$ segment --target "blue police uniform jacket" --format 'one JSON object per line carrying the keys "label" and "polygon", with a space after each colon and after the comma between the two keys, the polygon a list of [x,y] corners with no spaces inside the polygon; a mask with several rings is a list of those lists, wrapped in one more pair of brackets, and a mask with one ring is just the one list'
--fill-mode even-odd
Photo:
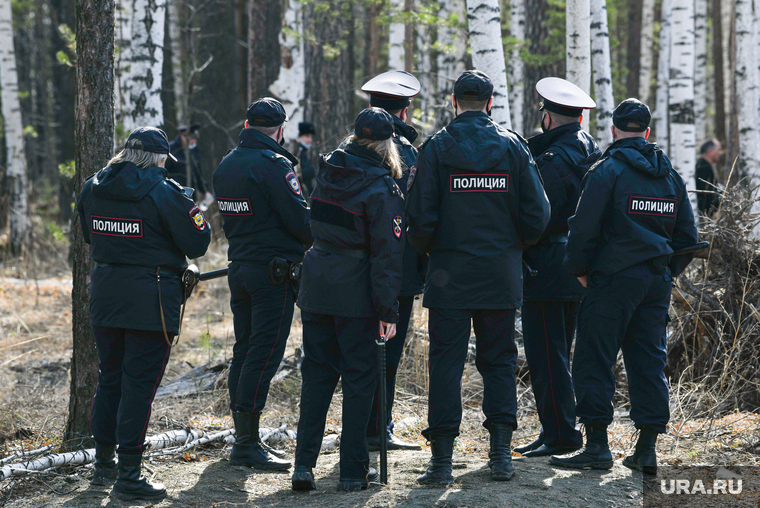
{"label": "blue police uniform jacket", "polygon": [[[659,258],[666,259],[675,251],[696,244],[698,239],[693,212],[683,180],[673,168],[668,158],[659,148],[640,137],[618,140],[609,147],[600,161],[591,168],[584,179],[582,193],[576,213],[569,221],[569,237],[567,246],[566,267],[577,276],[598,274],[611,275],[643,262]],[[672,276],[680,275],[694,255],[672,257],[668,266]]]}
{"label": "blue police uniform jacket", "polygon": [[551,216],[548,226],[538,243],[525,251],[524,258],[529,267],[539,273],[535,276],[524,278],[523,297],[525,301],[580,301],[585,293],[583,286],[563,265],[568,229],[568,218],[574,214],[580,195],[581,182],[588,168],[601,157],[601,152],[593,138],[581,129],[580,123],[574,122],[528,139],[528,144],[542,178],[544,189],[551,206]]}
{"label": "blue police uniform jacket", "polygon": [[407,202],[409,242],[420,253],[430,253],[423,305],[430,308],[471,309],[509,309],[521,306],[523,281],[522,260],[523,249],[539,240],[550,218],[550,206],[544,191],[533,159],[523,139],[493,122],[486,113],[469,111],[459,115],[446,127],[427,140],[420,149],[416,176],[411,186]]}
{"label": "blue police uniform jacket", "polygon": [[[130,162],[116,164],[101,170],[88,180],[83,187],[77,206],[80,224],[85,241],[91,245],[91,253],[96,264],[92,274],[90,297],[90,313],[92,326],[158,331],[163,330],[159,301],[159,285],[167,333],[178,333],[182,292],[181,273],[187,266],[186,257],[197,258],[205,254],[211,238],[211,231],[200,210],[177,182],[166,178],[166,170],[155,167],[142,169]],[[160,283],[156,278],[160,268]]]}
{"label": "blue police uniform jacket", "polygon": [[292,167],[298,163],[294,156],[271,138],[253,129],[244,129],[240,134],[239,146],[227,154],[214,172],[213,181],[218,207],[223,220],[224,232],[229,244],[228,260],[241,265],[254,267],[269,263],[277,256],[293,262],[301,262],[306,248],[312,244],[312,238],[309,226],[310,216],[308,205],[302,194],[299,181]]}
{"label": "blue police uniform jacket", "polygon": [[316,246],[307,252],[302,265],[302,277],[298,305],[303,311],[345,317],[372,318],[395,323],[398,318],[398,297],[402,281],[402,258],[406,236],[402,194],[379,154],[355,143],[348,143],[345,149],[338,149],[321,158],[316,187],[311,197],[312,220],[311,227]]}

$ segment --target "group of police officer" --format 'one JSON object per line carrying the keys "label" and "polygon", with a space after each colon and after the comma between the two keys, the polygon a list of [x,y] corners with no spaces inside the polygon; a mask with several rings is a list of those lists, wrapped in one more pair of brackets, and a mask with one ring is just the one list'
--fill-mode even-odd
{"label": "group of police officer", "polygon": [[[611,468],[606,429],[613,419],[614,365],[621,347],[629,380],[632,419],[641,433],[634,452],[623,464],[650,474],[656,470],[655,442],[669,420],[665,336],[672,280],[690,263],[690,255],[671,255],[698,242],[693,213],[682,181],[663,152],[647,140],[651,116],[648,107],[635,99],[624,100],[613,112],[613,144],[603,153],[581,126],[582,113],[596,105],[586,93],[563,79],[549,78],[539,81],[543,133],[527,141],[490,119],[494,84],[482,71],[465,71],[455,82],[451,101],[457,118],[415,149],[416,131],[407,124],[410,101],[421,89],[416,77],[394,70],[364,84],[371,103],[356,119],[354,133],[334,151],[322,156],[309,207],[294,169],[299,160],[282,146],[285,111],[280,102],[266,97],[250,104],[238,147],[226,155],[214,174],[214,189],[229,246],[229,282],[236,340],[228,384],[236,437],[229,463],[270,470],[289,469],[291,462],[259,439],[259,421],[272,379],[283,356],[297,300],[304,323],[303,383],[293,490],[311,490],[327,412],[337,380],[343,379],[343,430],[339,491],[361,490],[377,479],[367,451],[378,447],[383,433],[390,449],[420,449],[394,436],[391,414],[395,381],[416,294],[424,293],[423,306],[429,309],[429,425],[421,432],[431,444],[431,466],[417,481],[426,485],[453,483],[452,457],[462,418],[461,381],[472,327],[476,337],[476,366],[484,379],[483,410],[490,437],[489,465],[493,480],[510,480],[515,473],[511,458],[511,439],[517,424],[515,316],[521,306],[524,344],[542,430],[535,442],[515,449],[525,457],[550,456],[553,465],[576,468]],[[92,426],[97,452],[93,483],[116,481],[112,494],[123,499],[157,499],[167,495],[165,489],[140,477],[140,461],[152,399],[168,359],[174,335],[180,333],[181,272],[188,258],[202,256],[209,242],[209,226],[182,186],[166,178],[163,162],[171,153],[164,131],[142,127],[131,134],[122,153],[84,186],[78,205],[81,226],[96,260],[91,297],[92,321],[101,360]],[[388,338],[387,421],[380,421],[375,340]],[[585,448],[583,442],[575,418],[585,425]],[[571,376],[570,353],[574,334],[576,342]],[[108,287],[126,288],[115,295]]]}

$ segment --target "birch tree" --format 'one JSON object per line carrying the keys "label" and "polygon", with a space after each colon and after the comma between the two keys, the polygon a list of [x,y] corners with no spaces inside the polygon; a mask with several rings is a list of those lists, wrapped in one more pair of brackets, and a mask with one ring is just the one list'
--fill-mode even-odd
{"label": "birch tree", "polygon": [[405,70],[405,53],[404,49],[405,35],[405,25],[403,21],[402,14],[404,10],[404,0],[390,0],[392,20],[389,29],[389,70]]}
{"label": "birch tree", "polygon": [[0,101],[2,101],[2,112],[7,158],[7,174],[10,190],[10,219],[11,249],[14,254],[19,254],[28,237],[29,229],[27,190],[27,171],[24,147],[23,128],[19,95],[15,51],[13,37],[11,0],[0,0]]}
{"label": "birch tree", "polygon": [[668,113],[669,99],[669,78],[671,51],[671,25],[670,21],[672,0],[662,0],[659,42],[659,52],[657,76],[657,90],[655,110],[653,116],[655,120],[655,131],[657,143],[662,150],[667,153],[669,152],[669,117]]}
{"label": "birch tree", "polygon": [[488,74],[494,85],[494,98],[491,115],[494,121],[506,128],[511,128],[506,69],[501,33],[499,0],[466,0],[471,51],[474,68]]}
{"label": "birch tree", "polygon": [[131,83],[130,100],[132,108],[130,114],[125,116],[125,130],[130,131],[138,126],[161,126],[164,122],[161,97],[162,85],[163,50],[166,8],[166,0],[134,0],[133,5],[131,32],[130,79]]}
{"label": "birch tree", "polygon": [[[585,92],[590,94],[591,71],[590,52],[590,7],[589,0],[566,0],[566,79],[580,88]],[[584,130],[588,130],[589,120],[585,116],[582,125]]]}
{"label": "birch tree", "polygon": [[640,68],[639,89],[638,98],[647,105],[650,97],[654,56],[653,38],[654,30],[655,6],[655,0],[643,0],[642,15],[641,38]]}
{"label": "birch tree", "polygon": [[606,0],[591,0],[591,49],[595,99],[597,104],[596,111],[596,138],[602,151],[613,142],[610,128],[612,124],[612,113],[615,106],[613,95],[607,12]]}
{"label": "birch tree", "polygon": [[694,0],[695,10],[694,22],[695,44],[694,96],[695,133],[697,141],[704,139],[707,135],[706,123],[707,111],[707,20],[707,0]]}
{"label": "birch tree", "polygon": [[295,139],[298,135],[298,123],[304,121],[303,103],[306,91],[303,27],[303,17],[301,1],[290,0],[284,15],[284,28],[280,34],[281,56],[281,64],[278,79],[268,88],[272,95],[279,98],[289,118],[285,125],[285,139]]}
{"label": "birch tree", "polygon": [[[752,27],[754,14],[752,0],[735,0],[735,11],[736,29],[735,33],[736,61],[736,67],[734,76],[736,83],[737,102],[743,106],[742,111],[738,114],[739,130],[739,151],[738,168],[741,175],[748,175],[751,179],[751,187],[753,188],[760,184],[760,158],[758,158],[758,112],[757,107],[749,107],[748,105],[756,106],[758,102],[757,45],[757,36]],[[757,211],[759,205],[757,201],[753,205],[753,211]]]}
{"label": "birch tree", "polygon": [[[695,190],[696,182],[694,177],[696,158],[695,148],[696,141],[694,102],[695,42],[694,25],[694,0],[672,0],[672,28],[669,94],[670,129],[670,156],[674,167],[686,183],[687,192]],[[696,194],[690,193],[691,204],[696,210]]]}
{"label": "birch tree", "polygon": [[509,77],[509,94],[510,110],[512,114],[512,125],[514,130],[519,133],[524,133],[523,121],[524,95],[524,64],[520,52],[525,42],[525,0],[510,0],[510,32],[511,36],[516,42],[510,56]]}
{"label": "birch tree", "polygon": [[463,0],[440,0],[439,18],[446,21],[438,30],[437,39],[440,50],[437,57],[438,81],[437,85],[438,95],[436,101],[440,106],[440,111],[437,115],[437,129],[449,122],[453,116],[449,107],[453,90],[453,85],[458,76],[465,70],[465,60],[467,51],[466,36],[459,28],[459,24],[464,18],[466,11]]}

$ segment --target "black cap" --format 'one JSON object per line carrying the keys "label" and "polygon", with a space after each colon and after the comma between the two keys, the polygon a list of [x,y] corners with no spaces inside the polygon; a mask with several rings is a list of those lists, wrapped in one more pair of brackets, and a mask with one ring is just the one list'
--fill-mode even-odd
{"label": "black cap", "polygon": [[478,70],[469,70],[462,73],[455,82],[454,89],[454,94],[457,99],[476,101],[483,101],[491,98],[493,91],[493,83],[488,75]]}
{"label": "black cap", "polygon": [[178,133],[183,134],[187,134],[188,132],[191,134],[196,134],[201,130],[202,124],[198,122],[193,122],[189,127],[186,125],[180,125],[177,129]]}
{"label": "black cap", "polygon": [[362,110],[357,117],[355,123],[354,131],[357,137],[360,138],[377,141],[389,139],[393,133],[393,117],[384,109],[373,107]]}
{"label": "black cap", "polygon": [[146,126],[134,129],[129,136],[125,144],[125,148],[142,150],[148,152],[167,155],[176,162],[176,158],[171,153],[168,138],[164,131],[154,127]]}
{"label": "black cap", "polygon": [[299,132],[299,136],[308,135],[308,134],[315,135],[316,131],[314,125],[309,122],[300,122],[298,125]]}
{"label": "black cap", "polygon": [[282,125],[288,118],[283,106],[279,101],[270,97],[266,97],[255,100],[247,109],[247,119],[250,127],[274,127]]}
{"label": "black cap", "polygon": [[617,129],[628,132],[642,132],[646,130],[651,120],[651,115],[649,107],[638,100],[634,98],[629,98],[621,102],[615,109],[613,113],[613,123]]}

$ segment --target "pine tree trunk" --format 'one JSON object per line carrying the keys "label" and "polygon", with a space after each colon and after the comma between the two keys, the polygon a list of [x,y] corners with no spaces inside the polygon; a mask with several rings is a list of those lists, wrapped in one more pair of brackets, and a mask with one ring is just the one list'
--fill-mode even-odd
{"label": "pine tree trunk", "polygon": [[506,128],[511,128],[505,58],[501,32],[500,9],[498,0],[466,0],[468,25],[473,67],[489,75],[494,85],[493,95],[494,99],[491,114],[493,120]]}
{"label": "pine tree trunk", "polygon": [[712,0],[712,25],[713,33],[712,42],[713,46],[712,49],[714,76],[714,88],[713,93],[715,104],[715,135],[724,145],[726,141],[726,132],[725,83],[723,40],[723,24],[722,17],[721,0]]}
{"label": "pine tree trunk", "polygon": [[[410,19],[407,19],[404,24],[404,71],[412,73],[414,62],[414,37],[415,29],[414,25]],[[407,16],[411,16],[413,12],[414,0],[404,0],[404,11]]]}
{"label": "pine tree trunk", "polygon": [[[590,9],[589,0],[566,0],[566,78],[587,93],[590,93],[591,72],[590,51]],[[588,130],[589,119],[584,117],[582,124],[584,130]]]}
{"label": "pine tree trunk", "polygon": [[[112,153],[114,128],[113,106],[114,94],[114,0],[77,0],[77,18],[76,27],[77,47],[76,160],[75,193],[77,197],[87,177],[105,166]],[[92,262],[89,248],[83,241],[80,225],[76,219],[72,225],[73,275],[72,308],[73,348],[70,375],[70,392],[69,411],[64,438],[69,448],[76,448],[82,446],[82,439],[88,439],[90,435],[89,423],[92,401],[97,383],[98,360],[89,320],[89,293]]]}
{"label": "pine tree trunk", "polygon": [[388,64],[389,70],[405,70],[405,50],[404,46],[405,36],[405,25],[402,18],[405,4],[404,0],[390,0],[392,21],[389,28],[389,43]]}
{"label": "pine tree trunk", "polygon": [[594,111],[596,115],[596,138],[602,151],[612,143],[612,134],[610,128],[612,124],[612,113],[615,107],[613,95],[608,26],[606,0],[591,0],[591,47],[594,87],[594,93],[597,105]]}
{"label": "pine tree trunk", "polygon": [[269,88],[270,93],[281,101],[290,120],[285,125],[285,136],[287,140],[298,138],[298,123],[304,121],[304,110],[303,105],[306,89],[302,5],[299,0],[290,0],[284,15],[284,27],[287,29],[280,32],[281,62],[278,78]]}
{"label": "pine tree trunk", "polygon": [[250,0],[248,13],[249,17],[248,46],[248,70],[249,102],[261,97],[268,95],[268,86],[277,79],[281,61],[279,38],[281,29],[280,2],[265,0]]}
{"label": "pine tree trunk", "polygon": [[696,137],[697,141],[703,140],[707,135],[706,123],[707,117],[707,23],[707,0],[695,0],[695,60],[694,83],[694,106]]}
{"label": "pine tree trunk", "polygon": [[[669,93],[670,131],[670,157],[674,167],[686,183],[687,192],[695,190],[696,184],[694,175],[696,159],[696,139],[694,101],[695,46],[694,21],[694,0],[673,0],[671,53]],[[690,192],[691,205],[696,209],[696,195]]]}
{"label": "pine tree trunk", "polygon": [[365,78],[369,79],[379,73],[378,65],[378,60],[380,52],[380,27],[378,22],[378,18],[381,14],[384,3],[380,2],[371,2],[367,7],[366,44],[366,49],[364,57],[364,68]]}
{"label": "pine tree trunk", "polygon": [[[760,159],[758,155],[758,112],[756,107],[748,107],[748,105],[757,105],[758,101],[757,44],[757,35],[753,29],[753,20],[754,16],[752,0],[735,0],[735,18],[736,26],[735,33],[736,61],[735,78],[737,102],[742,105],[742,110],[738,117],[739,146],[738,154],[739,158],[737,167],[741,176],[747,176],[751,179],[750,188],[756,187],[760,182]],[[753,205],[753,211],[757,212],[759,205],[756,201]]]}
{"label": "pine tree trunk", "polygon": [[639,67],[640,71],[638,96],[641,101],[648,105],[650,99],[652,82],[652,73],[654,58],[653,36],[655,12],[655,0],[643,0],[642,13],[640,49],[640,62]]}
{"label": "pine tree trunk", "polygon": [[[548,76],[560,76],[565,75],[566,60],[562,58],[552,63],[539,64],[526,62],[525,70],[524,91],[525,103],[523,119],[525,133],[530,136],[535,132],[539,132],[539,121],[541,117],[538,111],[538,102],[535,91],[535,85],[541,79]],[[544,56],[548,53],[551,54],[553,49],[546,42],[551,33],[551,24],[550,15],[559,12],[555,9],[551,9],[546,0],[525,0],[526,24],[525,22],[526,44],[531,55]]]}
{"label": "pine tree trunk", "polygon": [[[642,48],[641,45],[642,40],[643,10],[643,0],[629,0],[627,38],[627,50],[626,54],[627,66],[627,95],[630,97],[635,97],[640,89],[640,82],[641,74],[640,69]],[[592,19],[594,14],[593,4],[594,0],[591,0],[592,4]],[[592,36],[592,47],[593,45],[593,34]]]}
{"label": "pine tree trunk", "polygon": [[27,163],[25,155],[23,131],[13,35],[11,0],[0,0],[0,94],[7,159],[7,175],[10,191],[10,233],[11,249],[14,254],[20,254],[28,238],[29,226],[27,192],[28,188],[27,173]]}
{"label": "pine tree trunk", "polygon": [[438,79],[437,88],[437,103],[441,106],[440,111],[436,113],[436,122],[433,130],[437,130],[450,122],[454,116],[451,106],[451,97],[455,80],[466,68],[465,62],[467,54],[467,35],[456,27],[457,23],[466,17],[466,10],[463,0],[442,0],[440,4],[439,18],[448,21],[438,28],[438,46],[447,50],[439,52],[437,56]]}
{"label": "pine tree trunk", "polygon": [[130,131],[139,126],[164,126],[163,105],[161,101],[164,33],[165,27],[166,3],[159,3],[154,0],[134,0],[132,16],[132,34],[130,67],[131,95],[130,99],[132,106],[131,114],[127,115],[126,131]]}
{"label": "pine tree trunk", "polygon": [[669,77],[671,54],[671,10],[672,0],[662,0],[659,42],[659,48],[657,78],[657,87],[656,104],[653,116],[655,120],[655,135],[657,143],[661,149],[667,153],[669,152],[669,118],[668,109],[669,101]]}
{"label": "pine tree trunk", "polygon": [[525,43],[525,0],[510,0],[510,34],[512,38],[516,39],[516,44],[510,55],[509,75],[510,97],[510,109],[512,116],[512,120],[513,130],[524,135],[523,112],[525,104],[524,81],[525,66],[520,53]]}

